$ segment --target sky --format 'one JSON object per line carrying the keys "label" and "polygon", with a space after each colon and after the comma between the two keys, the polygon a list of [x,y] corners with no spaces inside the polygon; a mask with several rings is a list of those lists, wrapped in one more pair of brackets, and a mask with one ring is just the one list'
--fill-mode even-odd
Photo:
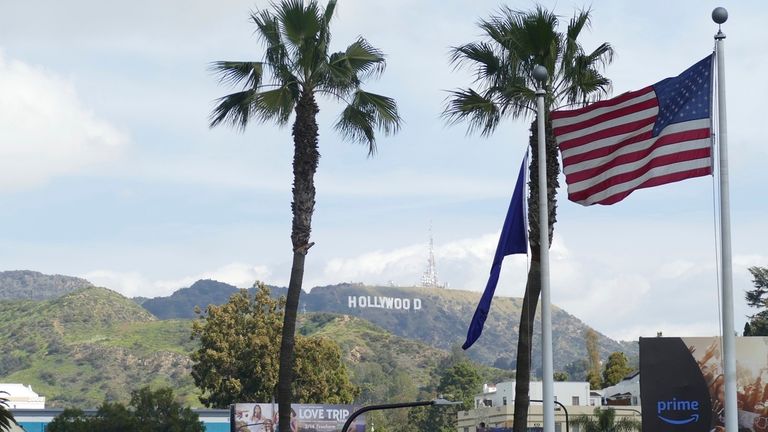
{"label": "sky", "polygon": [[[248,14],[270,4],[262,0],[97,2],[97,1],[0,1],[0,270],[27,270],[79,276],[128,296],[164,296],[205,277],[248,288],[256,280],[287,286],[291,262],[290,223],[292,140],[289,128],[253,123],[243,133],[227,127],[207,128],[215,99],[237,89],[220,85],[208,66],[215,60],[262,60],[263,53]],[[448,288],[482,292],[528,137],[529,119],[506,119],[490,138],[467,134],[466,125],[448,125],[440,117],[449,90],[472,84],[470,72],[449,66],[449,47],[480,39],[477,22],[499,10],[499,0],[340,0],[333,23],[332,49],[341,50],[361,35],[387,54],[386,73],[365,88],[396,98],[404,124],[398,135],[378,137],[378,155],[369,158],[364,146],[343,141],[331,127],[342,108],[333,101],[320,101],[320,160],[311,248],[306,264],[304,288],[346,282],[416,286],[426,268],[431,226],[438,275]],[[642,336],[707,336],[720,334],[712,176],[638,191],[616,205],[586,207],[567,201],[563,178],[551,256],[552,302],[613,339],[634,340]],[[581,41],[588,50],[607,40],[617,52],[606,73],[613,81],[613,95],[640,88],[679,73],[711,52],[717,27],[709,16],[716,5],[729,9],[725,46],[735,323],[740,332],[750,311],[742,297],[751,286],[750,266],[768,266],[768,201],[766,191],[768,148],[762,142],[763,105],[768,86],[760,71],[768,70],[768,57],[760,55],[767,33],[768,4],[758,1],[596,1],[592,3],[542,1],[566,20],[579,8],[592,6],[593,22]],[[506,258],[496,295],[522,297],[527,265],[523,255]],[[513,9],[530,10],[534,2],[504,2]]]}

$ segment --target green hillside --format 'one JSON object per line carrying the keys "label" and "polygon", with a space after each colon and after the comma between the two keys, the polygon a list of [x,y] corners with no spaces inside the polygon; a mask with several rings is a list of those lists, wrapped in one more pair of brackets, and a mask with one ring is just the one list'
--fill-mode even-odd
{"label": "green hillside", "polygon": [[35,301],[0,301],[0,342],[6,349],[0,356],[0,378],[5,382],[18,382],[32,385],[35,391],[47,398],[48,406],[66,406],[93,407],[105,399],[126,401],[130,390],[146,384],[167,384],[183,390],[190,400],[194,400],[187,353],[190,349],[188,322],[178,321],[160,321],[132,301],[107,289],[93,287],[74,292],[53,300]]}
{"label": "green hillside", "polygon": [[[30,384],[37,393],[46,397],[48,407],[96,408],[104,399],[126,402],[131,390],[148,384],[170,386],[191,406],[201,406],[190,373],[189,353],[195,348],[196,342],[190,340],[191,320],[158,320],[135,302],[107,289],[93,287],[67,294],[57,299],[37,301],[0,301],[0,344],[6,348],[0,355],[0,381]],[[418,342],[397,337],[361,319],[328,314],[302,314],[299,331],[303,333],[331,337],[341,345],[354,380],[367,378],[361,371],[386,368],[394,368],[408,375],[417,387],[425,385],[438,360],[448,354]]]}

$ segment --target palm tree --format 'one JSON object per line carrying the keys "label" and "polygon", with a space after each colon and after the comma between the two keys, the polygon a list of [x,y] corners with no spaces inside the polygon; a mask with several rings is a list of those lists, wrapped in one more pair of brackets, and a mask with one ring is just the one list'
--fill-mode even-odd
{"label": "palm tree", "polygon": [[531,260],[521,314],[517,352],[516,393],[514,412],[514,431],[521,431],[526,429],[529,395],[533,322],[540,293],[540,261],[538,193],[538,167],[535,88],[537,84],[531,73],[537,64],[545,66],[549,74],[545,97],[546,105],[547,191],[549,215],[548,227],[549,241],[551,245],[556,217],[556,194],[559,170],[557,145],[551,132],[549,112],[562,106],[584,104],[597,100],[608,93],[611,82],[598,71],[613,60],[613,48],[607,43],[600,44],[594,51],[587,53],[578,41],[579,34],[590,24],[590,10],[579,10],[569,22],[565,32],[558,31],[559,17],[540,6],[531,11],[517,11],[503,6],[497,14],[479,22],[484,39],[452,48],[451,63],[456,67],[469,67],[474,71],[476,88],[452,90],[443,114],[449,123],[467,122],[469,133],[479,131],[482,136],[489,136],[504,117],[532,119],[529,144],[533,148],[530,169],[530,195],[528,199],[529,236]]}
{"label": "palm tree", "polygon": [[387,135],[396,132],[401,124],[395,101],[388,97],[363,91],[360,85],[367,79],[381,75],[386,65],[383,53],[360,37],[343,51],[330,52],[330,24],[336,5],[336,0],[329,0],[324,9],[314,0],[282,0],[271,5],[271,10],[260,10],[251,14],[257,32],[266,49],[263,61],[219,61],[212,66],[224,84],[242,85],[242,90],[220,98],[210,117],[210,127],[224,123],[243,130],[251,120],[286,125],[294,112],[292,131],[294,146],[293,172],[292,231],[293,260],[286,303],[281,342],[279,380],[277,393],[282,431],[290,431],[290,410],[295,324],[303,278],[305,258],[311,246],[310,233],[315,201],[314,176],[319,160],[317,115],[319,110],[316,99],[317,95],[325,95],[346,104],[334,128],[345,138],[366,144],[369,156],[376,152],[375,129]]}
{"label": "palm tree", "polygon": [[578,425],[579,432],[627,432],[640,431],[641,427],[641,423],[637,420],[633,418],[623,418],[616,420],[616,413],[614,409],[610,408],[605,409],[595,408],[593,415],[582,415],[578,416],[569,424],[573,425]]}
{"label": "palm tree", "polygon": [[[12,425],[18,425],[12,413],[8,408],[9,399],[4,396],[0,396],[0,431],[9,431],[12,429]],[[8,395],[8,393],[4,391],[0,391],[0,394]]]}

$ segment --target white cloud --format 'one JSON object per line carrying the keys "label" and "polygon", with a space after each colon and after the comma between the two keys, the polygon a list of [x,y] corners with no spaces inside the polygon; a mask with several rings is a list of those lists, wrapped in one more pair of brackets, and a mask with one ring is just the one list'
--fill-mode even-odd
{"label": "white cloud", "polygon": [[167,296],[181,288],[188,287],[200,279],[210,279],[244,288],[250,287],[257,280],[268,282],[272,272],[265,266],[256,266],[240,263],[231,263],[214,270],[175,279],[159,280],[152,280],[136,272],[120,272],[108,270],[93,270],[80,276],[99,286],[103,286],[118,292],[127,297],[134,297],[139,296],[150,297]]}
{"label": "white cloud", "polygon": [[82,105],[73,86],[67,81],[44,69],[26,64],[20,61],[5,58],[0,51],[0,129],[2,136],[0,143],[0,190],[17,190],[44,183],[56,176],[77,172],[86,168],[114,159],[127,144],[126,136]]}

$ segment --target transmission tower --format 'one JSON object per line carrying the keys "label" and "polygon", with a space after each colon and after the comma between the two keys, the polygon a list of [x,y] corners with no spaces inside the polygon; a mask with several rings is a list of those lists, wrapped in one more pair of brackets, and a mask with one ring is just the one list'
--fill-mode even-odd
{"label": "transmission tower", "polygon": [[434,255],[434,244],[433,240],[432,227],[430,223],[429,236],[429,248],[427,268],[422,277],[422,286],[429,288],[444,288],[439,283],[436,269],[436,265]]}

